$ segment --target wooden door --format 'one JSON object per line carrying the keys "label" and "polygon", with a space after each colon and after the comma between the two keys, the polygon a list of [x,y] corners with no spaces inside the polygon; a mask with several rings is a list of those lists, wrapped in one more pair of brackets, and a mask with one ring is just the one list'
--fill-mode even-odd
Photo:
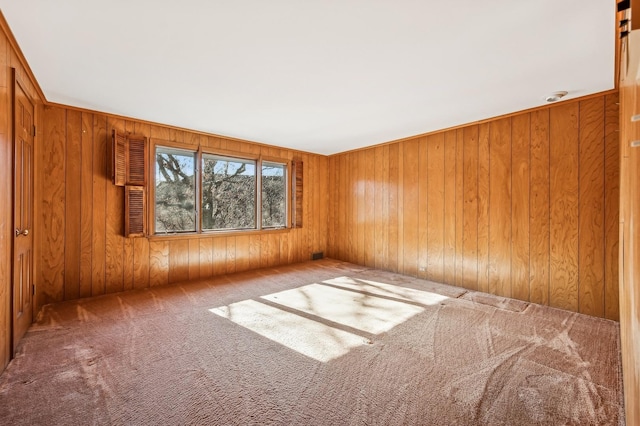
{"label": "wooden door", "polygon": [[18,343],[32,322],[34,285],[33,284],[33,181],[34,177],[33,164],[34,114],[34,105],[18,82],[14,79],[14,216],[13,274],[12,305],[13,332],[12,337],[14,353]]}

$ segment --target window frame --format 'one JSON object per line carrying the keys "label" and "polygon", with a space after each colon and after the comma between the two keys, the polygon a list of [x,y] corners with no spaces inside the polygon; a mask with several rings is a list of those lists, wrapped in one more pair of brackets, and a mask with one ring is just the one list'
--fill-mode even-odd
{"label": "window frame", "polygon": [[[229,235],[287,232],[292,229],[291,200],[291,178],[292,162],[288,158],[220,149],[150,138],[149,160],[152,167],[149,167],[149,186],[148,207],[147,211],[149,228],[149,238],[154,239],[196,237],[209,237]],[[202,183],[203,177],[202,168],[204,155],[209,155],[231,160],[236,159],[255,163],[256,172],[254,201],[256,209],[254,228],[221,229],[204,230],[202,220],[203,187]],[[195,231],[157,232],[155,215],[156,207],[156,173],[157,169],[156,156],[157,148],[172,149],[194,153],[195,163],[195,201],[196,227]],[[285,225],[280,227],[262,227],[262,166],[263,162],[283,165],[285,172]]]}

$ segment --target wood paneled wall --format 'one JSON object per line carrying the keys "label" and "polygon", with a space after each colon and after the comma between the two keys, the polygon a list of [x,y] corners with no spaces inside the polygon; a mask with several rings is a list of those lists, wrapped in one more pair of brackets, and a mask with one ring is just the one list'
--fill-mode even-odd
{"label": "wood paneled wall", "polygon": [[[327,157],[204,135],[133,121],[129,121],[105,115],[60,107],[46,106],[44,113],[44,140],[37,146],[42,166],[38,171],[42,189],[41,233],[38,307],[47,303],[172,283],[185,280],[210,277],[216,275],[308,260],[313,252],[326,251],[327,232],[328,180]],[[282,158],[298,157],[305,163],[303,228],[259,233],[201,237],[124,238],[124,188],[112,185],[107,173],[107,160],[110,147],[110,135],[113,128],[145,135],[150,138]]]}
{"label": "wood paneled wall", "polygon": [[11,290],[12,284],[11,280],[13,229],[13,178],[12,173],[13,169],[12,100],[12,84],[11,67],[16,69],[16,78],[22,82],[28,95],[34,100],[36,107],[36,120],[41,120],[42,102],[28,72],[23,66],[16,51],[12,46],[12,41],[7,34],[10,34],[3,19],[0,15],[0,373],[8,363],[11,355]]}
{"label": "wood paneled wall", "polygon": [[578,101],[563,102],[551,107],[400,142],[332,156],[329,160],[330,201],[328,255],[335,258],[486,292],[613,319],[618,319],[618,266],[619,162],[617,93]]}

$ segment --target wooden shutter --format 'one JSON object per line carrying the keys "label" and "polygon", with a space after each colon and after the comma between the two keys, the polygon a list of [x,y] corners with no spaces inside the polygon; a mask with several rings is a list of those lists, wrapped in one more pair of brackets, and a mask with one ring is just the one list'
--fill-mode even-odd
{"label": "wooden shutter", "polygon": [[146,182],[147,166],[146,168],[147,158],[147,138],[141,135],[128,135],[126,155],[126,181],[127,185],[145,186]]}
{"label": "wooden shutter", "polygon": [[134,135],[127,133],[122,133],[113,128],[112,133],[112,148],[111,171],[111,176],[114,185],[119,186],[131,185],[142,186],[146,185],[147,163],[147,154],[148,146],[146,137],[142,135]]}
{"label": "wooden shutter", "polygon": [[111,167],[111,176],[113,184],[117,186],[124,186],[126,183],[126,158],[127,135],[119,132],[114,128],[112,131],[112,144]]}
{"label": "wooden shutter", "polygon": [[303,162],[294,160],[292,164],[292,227],[297,228],[302,228],[303,224],[302,218],[303,216]]}
{"label": "wooden shutter", "polygon": [[146,203],[145,188],[142,186],[135,186],[127,185],[125,188],[125,237],[144,237],[146,234]]}
{"label": "wooden shutter", "polygon": [[120,132],[113,128],[112,133],[112,148],[111,173],[113,184],[119,186],[125,186],[125,237],[145,237],[147,232],[146,220],[146,195],[145,191],[147,170],[148,145],[146,136]]}

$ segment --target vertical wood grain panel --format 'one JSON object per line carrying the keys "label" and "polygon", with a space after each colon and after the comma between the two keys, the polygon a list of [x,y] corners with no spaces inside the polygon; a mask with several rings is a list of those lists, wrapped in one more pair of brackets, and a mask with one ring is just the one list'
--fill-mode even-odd
{"label": "vertical wood grain panel", "polygon": [[274,253],[271,239],[266,235],[262,235],[260,239],[260,248],[261,254],[260,267],[263,268],[269,267],[272,263],[272,260]]}
{"label": "vertical wood grain panel", "polygon": [[218,237],[213,239],[213,275],[220,275],[226,273],[227,264],[226,266],[227,250],[226,246],[227,244],[227,239],[224,237]]}
{"label": "vertical wood grain panel", "polygon": [[80,245],[81,223],[78,219],[81,214],[81,161],[77,161],[82,158],[81,151],[81,113],[76,111],[66,111],[66,145],[65,154],[66,158],[65,177],[65,235],[64,240],[65,244],[64,251],[65,260],[64,271],[64,299],[69,300],[78,298],[80,294]]}
{"label": "vertical wood grain panel", "polygon": [[579,109],[577,103],[560,104],[550,110],[550,296],[550,306],[576,311],[578,307],[578,174],[579,169],[578,158],[579,133],[578,120]]}
{"label": "vertical wood grain panel", "polygon": [[456,131],[449,131],[444,134],[444,168],[445,172],[444,183],[444,249],[444,282],[450,284],[455,284],[455,271],[456,227],[456,208],[455,204],[456,200],[455,194],[456,186]]}
{"label": "vertical wood grain panel", "polygon": [[348,162],[349,166],[347,170],[348,172],[348,193],[347,204],[348,208],[347,213],[347,219],[348,251],[348,260],[357,264],[357,206],[358,202],[357,187],[357,174],[358,170],[357,157],[357,153],[348,153]]}
{"label": "vertical wood grain panel", "polygon": [[427,204],[427,241],[426,245],[427,253],[427,279],[439,282],[445,281],[444,258],[444,234],[445,214],[444,210],[445,202],[445,142],[443,133],[428,136],[427,141],[428,150],[426,175],[428,176],[427,183],[428,187]]}
{"label": "vertical wood grain panel", "polygon": [[511,221],[511,124],[510,117],[491,122],[490,133],[490,149],[489,224],[489,292],[502,296],[511,297],[511,246],[512,242]]}
{"label": "vertical wood grain panel", "polygon": [[403,210],[404,202],[404,143],[400,143],[398,146],[398,217],[398,238],[397,242],[398,248],[398,270],[400,273],[404,273],[404,263],[405,259],[404,254],[404,208]]}
{"label": "vertical wood grain panel", "polygon": [[346,175],[347,171],[345,155],[338,155],[336,162],[338,169],[336,177],[338,187],[337,192],[337,196],[338,202],[335,204],[336,210],[335,214],[337,218],[335,242],[336,246],[334,252],[337,259],[346,259],[346,246],[345,242],[348,237],[346,229],[347,211],[346,205],[348,196],[347,193],[347,187]]}
{"label": "vertical wood grain panel", "polygon": [[92,290],[92,247],[93,205],[93,114],[82,112],[81,117],[81,175],[80,179],[81,185],[81,191],[80,198],[81,202],[80,223],[81,234],[80,251],[80,297],[87,297],[91,296]]}
{"label": "vertical wood grain panel", "polygon": [[328,195],[327,205],[330,207],[327,212],[327,223],[328,227],[327,244],[327,248],[326,255],[331,258],[337,258],[335,251],[334,252],[336,245],[335,240],[337,232],[336,231],[337,220],[336,213],[339,207],[337,205],[338,202],[336,176],[338,169],[336,166],[337,156],[333,156],[328,159]]}
{"label": "vertical wood grain panel", "polygon": [[364,265],[370,267],[375,267],[375,245],[374,236],[375,206],[375,153],[373,149],[369,149],[364,152],[364,167],[365,173],[364,180],[365,184],[364,193],[364,197],[365,201],[364,206],[364,244],[365,250]]}
{"label": "vertical wood grain panel", "polygon": [[[374,175],[375,182],[374,191],[374,225],[373,229],[374,239],[374,267],[384,270],[385,260],[384,248],[386,243],[383,239],[383,235],[387,232],[387,228],[383,228],[383,219],[385,214],[383,210],[383,201],[385,197],[384,174],[384,170],[383,166],[385,162],[383,146],[379,146],[374,149],[374,164],[375,162]],[[340,206],[334,205],[335,210]]]}
{"label": "vertical wood grain panel", "polygon": [[[236,272],[236,244],[235,237],[226,237],[226,272],[227,274]],[[261,239],[264,239],[264,236],[261,236]],[[308,223],[307,221],[302,223]]]}
{"label": "vertical wood grain panel", "polygon": [[418,139],[419,146],[418,161],[418,207],[417,211],[418,215],[417,231],[418,237],[418,277],[425,279],[429,273],[427,271],[428,265],[428,195],[428,142],[426,137]]}
{"label": "vertical wood grain panel", "polygon": [[149,244],[149,283],[151,287],[161,285],[167,285],[169,282],[169,242],[165,241],[151,241]]}
{"label": "vertical wood grain panel", "polygon": [[171,240],[169,243],[169,283],[181,282],[189,279],[189,240]]}
{"label": "vertical wood grain panel", "polygon": [[100,295],[105,293],[106,245],[106,191],[108,182],[106,132],[106,117],[97,115],[93,116],[93,208],[92,242],[93,246],[92,251],[92,295]]}
{"label": "vertical wood grain panel", "polygon": [[[124,210],[124,188],[115,186],[111,182],[107,183],[106,198],[106,264],[105,277],[106,293],[111,293],[123,291],[124,287],[123,263],[124,241],[123,235],[124,231],[124,216],[122,213]],[[114,127],[120,131],[124,131],[124,121],[120,119],[108,118],[107,124],[106,134],[98,136],[106,138],[104,144],[106,148],[105,156],[109,159],[110,151],[110,139],[111,131]]]}
{"label": "vertical wood grain panel", "polygon": [[462,286],[469,289],[478,290],[478,126],[470,126],[463,129],[463,225],[462,234],[463,244],[462,251],[463,256],[462,261]]}
{"label": "vertical wood grain panel", "polygon": [[133,247],[134,251],[133,256],[133,276],[134,282],[133,284],[135,289],[147,288],[150,284],[150,272],[149,265],[150,259],[149,240],[145,238],[135,238],[133,241]]}
{"label": "vertical wood grain panel", "polygon": [[42,231],[45,235],[42,241],[41,256],[43,267],[47,272],[42,275],[41,290],[44,294],[44,302],[49,303],[63,300],[65,292],[64,287],[65,260],[64,256],[65,242],[65,166],[65,151],[66,111],[59,108],[45,108],[45,137],[47,141],[43,158],[43,174],[46,178],[43,183],[42,203],[44,214],[42,220]]}
{"label": "vertical wood grain panel", "polygon": [[134,261],[134,238],[127,238],[124,240],[123,261],[123,291],[131,290],[135,288],[134,279],[134,270],[135,266]]}
{"label": "vertical wood grain panel", "polygon": [[200,258],[199,262],[200,272],[200,278],[207,278],[213,276],[213,238],[203,238],[199,240],[199,252]]}
{"label": "vertical wood grain panel", "polygon": [[530,114],[522,114],[512,117],[512,211],[512,236],[513,242],[511,271],[512,275],[512,297],[522,300],[530,300],[530,233],[529,229],[530,211]]}
{"label": "vertical wood grain panel", "polygon": [[398,160],[399,158],[398,143],[389,146],[389,208],[388,250],[389,256],[389,271],[398,272],[398,233],[399,222],[398,213],[399,203],[398,199],[399,185],[398,177],[400,172]]}
{"label": "vertical wood grain panel", "polygon": [[189,247],[189,275],[188,273],[189,280],[196,280],[200,278],[200,245],[198,239],[188,239]]}
{"label": "vertical wood grain panel", "polygon": [[[329,233],[328,218],[329,203],[331,198],[329,194],[329,179],[328,158],[321,156],[311,156],[317,160],[316,166],[319,176],[319,182],[313,185],[313,191],[318,197],[316,214],[313,228],[318,236],[317,244],[313,249],[314,252],[322,251],[326,253],[328,244],[328,235]],[[289,263],[280,250],[280,265],[284,262]],[[371,171],[373,177],[373,160],[372,158]],[[373,182],[371,182],[371,191],[373,191]],[[371,223],[373,220],[373,215],[371,215]],[[372,234],[367,237],[372,238]],[[371,258],[373,263],[373,254]],[[370,249],[373,253],[373,248]]]}
{"label": "vertical wood grain panel", "polygon": [[463,272],[464,254],[463,249],[464,201],[464,136],[464,129],[457,129],[456,134],[455,175],[455,284],[459,286],[464,286],[463,277]]}
{"label": "vertical wood grain panel", "polygon": [[418,268],[418,211],[419,205],[418,201],[419,197],[419,147],[418,140],[412,140],[404,143],[404,148],[403,152],[404,156],[403,167],[404,174],[403,217],[403,229],[404,235],[403,240],[404,252],[403,256],[404,262],[404,266],[403,273],[413,276],[417,276]]}
{"label": "vertical wood grain panel", "polygon": [[549,141],[549,110],[541,110],[531,113],[531,145],[530,149],[531,161],[530,187],[530,301],[547,305],[549,301],[550,255],[549,246],[550,242],[549,201],[550,184],[549,179]]}
{"label": "vertical wood grain panel", "polygon": [[[236,271],[239,272],[246,271],[250,269],[250,239],[248,235],[240,235],[236,237]],[[281,250],[276,250],[280,253],[281,253]]]}
{"label": "vertical wood grain panel", "polygon": [[255,269],[260,268],[261,256],[261,248],[260,235],[254,235],[256,234],[250,236],[250,244],[249,248],[250,256],[250,268]]}
{"label": "vertical wood grain panel", "polygon": [[620,140],[618,131],[619,127],[619,108],[617,103],[620,98],[616,95],[606,95],[605,104],[605,139],[604,143],[605,167],[605,242],[604,246],[605,254],[605,269],[604,273],[605,297],[605,317],[614,320],[619,320],[619,276],[618,265],[619,241],[620,169]]}
{"label": "vertical wood grain panel", "polygon": [[489,130],[490,126],[487,122],[479,125],[478,136],[478,207],[478,223],[477,227],[478,237],[478,291],[489,292],[489,274],[488,270],[489,260],[489,180],[490,158],[489,143],[490,135]]}
{"label": "vertical wood grain panel", "polygon": [[356,256],[355,254],[356,263],[363,265],[365,264],[365,254],[366,250],[365,243],[365,202],[366,204],[365,181],[366,170],[365,163],[365,150],[361,150],[355,153],[356,159],[356,191],[357,195],[356,214],[356,220],[355,225],[357,233],[356,234]]}
{"label": "vertical wood grain panel", "polygon": [[604,98],[600,97],[580,102],[579,155],[579,268],[579,312],[597,316],[604,316],[604,247],[603,243],[605,235],[604,220]]}

